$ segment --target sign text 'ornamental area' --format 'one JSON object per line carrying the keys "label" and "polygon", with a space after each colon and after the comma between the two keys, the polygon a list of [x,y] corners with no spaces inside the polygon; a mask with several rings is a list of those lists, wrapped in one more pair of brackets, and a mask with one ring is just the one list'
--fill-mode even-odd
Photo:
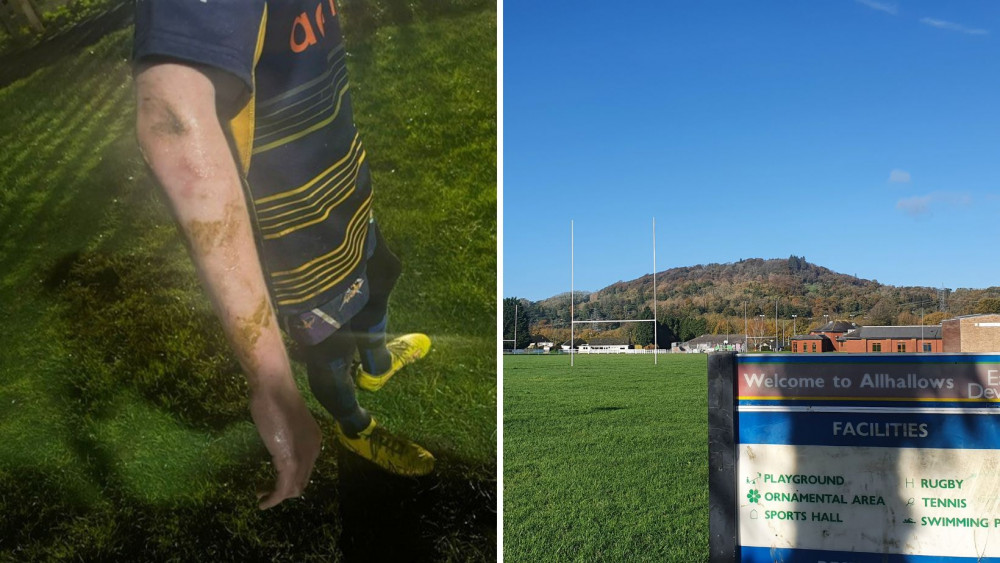
{"label": "sign text 'ornamental area'", "polygon": [[960,354],[871,354],[844,356],[797,356],[715,354],[709,362],[712,559],[751,561],[852,561],[1000,561],[1000,356]]}

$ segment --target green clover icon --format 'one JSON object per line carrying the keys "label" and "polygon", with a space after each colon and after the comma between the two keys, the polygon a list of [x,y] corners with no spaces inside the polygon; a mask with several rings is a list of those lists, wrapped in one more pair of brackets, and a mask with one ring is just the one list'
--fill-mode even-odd
{"label": "green clover icon", "polygon": [[750,503],[758,503],[760,499],[760,494],[758,490],[754,489],[750,489],[747,495],[746,495]]}

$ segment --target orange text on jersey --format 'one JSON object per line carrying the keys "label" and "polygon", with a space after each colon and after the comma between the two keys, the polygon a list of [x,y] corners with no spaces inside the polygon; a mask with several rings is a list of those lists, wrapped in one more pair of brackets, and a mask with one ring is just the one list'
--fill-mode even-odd
{"label": "orange text on jersey", "polygon": [[321,36],[325,36],[326,13],[324,15],[324,3],[328,6],[330,18],[337,15],[335,4],[333,0],[327,0],[325,3],[321,1],[317,3],[312,19],[310,19],[309,13],[304,11],[293,20],[290,36],[290,47],[293,52],[300,53],[317,43],[316,30]]}

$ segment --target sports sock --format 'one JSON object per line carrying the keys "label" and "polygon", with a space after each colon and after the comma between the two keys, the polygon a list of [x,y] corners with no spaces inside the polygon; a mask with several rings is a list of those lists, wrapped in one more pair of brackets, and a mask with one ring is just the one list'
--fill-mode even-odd
{"label": "sports sock", "polygon": [[371,292],[367,304],[351,321],[351,329],[354,335],[364,371],[369,374],[380,375],[391,369],[391,356],[386,348],[386,336],[388,304],[389,296],[402,270],[402,266],[398,258],[388,249],[376,223],[372,223],[376,238],[376,244],[373,254],[368,261],[366,267]]}
{"label": "sports sock", "polygon": [[366,330],[356,332],[355,336],[363,370],[367,373],[374,375],[380,375],[386,372],[391,368],[392,358],[386,346],[386,336],[385,331],[387,324],[387,316],[384,315],[380,321]]}
{"label": "sports sock", "polygon": [[352,361],[354,343],[346,331],[338,331],[326,340],[307,351],[307,369],[310,388],[318,400],[340,425],[341,429],[349,436],[355,436],[369,425],[371,420],[370,414],[360,406],[357,400],[353,379],[350,369]]}

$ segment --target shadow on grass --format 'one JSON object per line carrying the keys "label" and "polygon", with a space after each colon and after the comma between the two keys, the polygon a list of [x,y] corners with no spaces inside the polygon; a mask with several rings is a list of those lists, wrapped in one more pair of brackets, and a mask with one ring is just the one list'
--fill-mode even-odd
{"label": "shadow on grass", "polygon": [[[29,537],[22,536],[31,559],[62,559],[61,554],[70,554],[75,561],[335,561],[341,559],[339,521],[329,516],[336,513],[337,500],[334,487],[321,483],[309,489],[309,499],[289,501],[270,511],[262,512],[257,509],[244,485],[254,472],[253,464],[239,463],[217,476],[220,484],[203,498],[167,504],[149,504],[115,491],[104,491],[106,503],[68,514],[51,511],[32,529]],[[44,542],[39,541],[38,530],[48,535]],[[19,542],[15,540],[9,553],[16,553]]]}
{"label": "shadow on grass", "polygon": [[0,491],[17,491],[17,495],[7,494],[0,496],[0,507],[4,515],[0,520],[0,560],[28,560],[30,556],[22,555],[26,545],[36,544],[52,544],[60,530],[52,523],[65,519],[73,519],[83,511],[83,504],[67,495],[65,484],[56,476],[28,468],[17,470],[0,468]]}
{"label": "shadow on grass", "polygon": [[437,453],[437,468],[430,476],[415,478],[398,477],[376,469],[368,462],[338,447],[339,476],[337,485],[342,525],[341,547],[346,561],[491,561],[496,559],[496,479],[478,477],[482,475],[496,475],[495,469],[482,468],[478,471],[466,462]]}
{"label": "shadow on grass", "polygon": [[80,404],[89,414],[97,414],[110,405],[123,389],[132,389],[146,400],[194,429],[218,431],[245,418],[246,389],[244,379],[237,363],[231,356],[223,334],[210,309],[193,286],[196,282],[190,272],[177,267],[169,257],[157,254],[135,254],[75,251],[57,260],[43,282],[63,304],[68,325],[78,327],[68,338],[81,367],[70,375],[73,393],[82,400]]}

